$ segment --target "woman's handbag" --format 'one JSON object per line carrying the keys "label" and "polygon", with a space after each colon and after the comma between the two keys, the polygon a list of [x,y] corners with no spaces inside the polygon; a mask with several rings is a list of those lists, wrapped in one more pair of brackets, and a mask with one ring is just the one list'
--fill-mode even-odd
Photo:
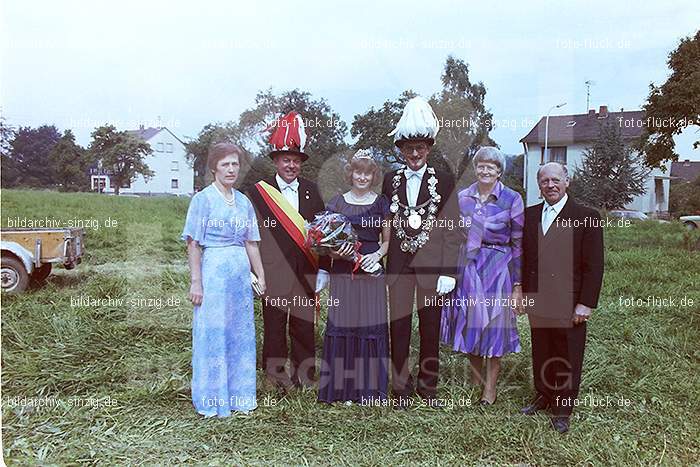
{"label": "woman's handbag", "polygon": [[256,296],[260,297],[263,293],[261,286],[256,275],[252,272],[251,273],[251,284],[254,292]]}

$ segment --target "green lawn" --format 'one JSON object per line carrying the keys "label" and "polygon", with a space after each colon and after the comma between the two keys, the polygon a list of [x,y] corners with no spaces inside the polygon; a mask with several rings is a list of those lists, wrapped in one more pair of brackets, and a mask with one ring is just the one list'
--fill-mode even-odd
{"label": "green lawn", "polygon": [[[686,465],[700,462],[700,254],[686,246],[694,242],[679,224],[644,223],[606,230],[606,272],[601,304],[590,323],[581,399],[615,401],[609,406],[586,406],[577,408],[570,433],[562,437],[551,429],[546,416],[524,417],[517,412],[532,396],[527,320],[519,318],[524,352],[505,358],[497,405],[488,409],[459,405],[459,401],[478,400],[479,392],[468,384],[467,358],[442,348],[439,396],[454,401],[455,405],[439,412],[419,405],[404,413],[382,408],[319,404],[310,390],[271,400],[275,394],[259,391],[259,408],[249,416],[237,415],[227,419],[201,419],[190,405],[190,307],[187,303],[188,275],[183,247],[178,239],[189,200],[168,198],[136,199],[95,195],[2,190],[2,226],[15,217],[100,220],[100,228],[87,230],[87,260],[73,271],[56,270],[45,287],[2,300],[2,432],[4,460],[9,464],[46,463],[54,464],[85,463],[346,464],[657,464]],[[694,306],[624,306],[619,299],[650,297],[692,298]],[[79,297],[124,299],[122,306],[82,307],[75,304]],[[34,407],[26,404],[39,398],[50,406]],[[136,299],[162,299],[162,303],[136,303]],[[106,217],[117,221],[117,227],[104,228]],[[319,324],[317,340],[319,350],[324,324]],[[262,324],[258,319],[259,349]],[[621,397],[630,403],[619,407]]]}

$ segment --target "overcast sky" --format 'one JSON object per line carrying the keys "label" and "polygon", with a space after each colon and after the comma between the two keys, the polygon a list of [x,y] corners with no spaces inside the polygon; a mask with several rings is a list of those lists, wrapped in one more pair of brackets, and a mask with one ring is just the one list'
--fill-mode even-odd
{"label": "overcast sky", "polygon": [[[80,144],[87,145],[92,128],[109,121],[121,129],[133,129],[140,121],[154,127],[159,121],[181,137],[194,137],[206,123],[238,119],[240,112],[253,105],[256,91],[272,87],[275,93],[298,87],[326,100],[350,126],[353,116],[411,89],[427,97],[440,89],[440,74],[449,53],[469,64],[471,81],[482,81],[487,88],[486,103],[500,127],[491,134],[506,153],[523,152],[519,140],[552,105],[567,102],[566,106],[552,114],[570,114],[586,112],[586,80],[592,80],[591,108],[607,104],[611,110],[639,109],[647,97],[649,82],[662,83],[668,75],[666,57],[682,37],[693,35],[700,25],[700,5],[697,0],[665,2],[631,1],[524,2],[374,1],[337,2],[325,1],[208,2],[140,1],[4,1],[1,8],[0,103],[4,117],[14,126],[50,124],[73,129]],[[699,151],[683,150],[681,154],[700,161]]]}

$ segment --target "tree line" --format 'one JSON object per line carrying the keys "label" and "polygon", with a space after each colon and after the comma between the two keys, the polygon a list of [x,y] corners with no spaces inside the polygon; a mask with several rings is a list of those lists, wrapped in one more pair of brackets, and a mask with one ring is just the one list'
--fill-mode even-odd
{"label": "tree line", "polygon": [[113,125],[107,125],[96,128],[91,134],[92,140],[89,146],[85,148],[76,143],[74,134],[68,129],[62,133],[53,125],[43,125],[37,128],[20,127],[16,130],[7,125],[4,119],[0,119],[0,126],[2,166],[1,181],[3,188],[19,187],[56,189],[62,191],[90,191],[89,169],[100,165],[108,169],[117,194],[123,184],[132,181],[138,173],[149,178],[154,174],[148,167],[144,159],[153,152],[149,144],[126,131],[118,131]]}
{"label": "tree line", "polygon": [[[342,166],[348,155],[358,149],[369,149],[384,168],[389,169],[399,162],[399,156],[388,133],[398,121],[405,103],[417,93],[409,89],[360,115],[355,115],[350,125],[343,121],[325,100],[298,89],[276,93],[269,89],[258,92],[252,107],[241,113],[237,120],[206,124],[195,138],[185,138],[188,158],[195,172],[195,186],[201,187],[208,183],[206,164],[208,148],[215,142],[232,142],[245,148],[253,157],[249,171],[241,176],[241,189],[246,189],[261,178],[275,173],[269,158],[266,127],[278,117],[292,110],[299,112],[312,125],[307,128],[307,152],[311,158],[304,165],[302,175],[317,180],[336,192],[342,190]],[[78,145],[70,129],[61,134],[54,125],[45,125],[37,128],[21,127],[15,130],[0,119],[3,187],[25,186],[77,191],[90,189],[88,169],[98,164],[107,169],[116,189],[140,174],[148,179],[153,174],[145,160],[152,152],[149,145],[131,134],[108,125],[97,128],[91,133],[92,141],[86,149]],[[645,128],[642,138],[632,146],[623,143],[619,131],[611,126],[601,126],[599,138],[587,149],[581,167],[577,167],[572,185],[574,195],[587,204],[607,209],[620,208],[644,191],[644,181],[651,167],[659,166],[665,160],[678,160],[671,136],[678,132],[677,128]],[[486,85],[470,78],[468,64],[450,55],[444,63],[441,76],[442,87],[429,97],[429,103],[443,122],[467,122],[460,125],[443,125],[428,160],[432,165],[455,174],[461,189],[474,181],[473,171],[469,170],[471,159],[480,146],[499,146],[489,134],[493,129],[493,115],[486,105]],[[700,31],[693,37],[685,38],[669,56],[668,64],[673,72],[663,86],[652,86],[644,110],[651,116],[676,116],[700,121],[700,65]],[[505,184],[523,193],[523,154],[509,159],[503,179]],[[349,135],[355,140],[353,144],[348,143]]]}

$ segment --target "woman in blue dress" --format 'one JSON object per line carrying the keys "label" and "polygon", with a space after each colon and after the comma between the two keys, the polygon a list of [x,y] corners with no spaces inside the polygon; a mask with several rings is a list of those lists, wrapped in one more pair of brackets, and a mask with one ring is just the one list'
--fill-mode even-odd
{"label": "woman in blue dress", "polygon": [[256,408],[256,344],[250,271],[252,267],[264,292],[265,279],[257,243],[260,239],[254,208],[248,198],[233,188],[246,154],[237,146],[220,142],[210,149],[206,166],[214,174],[214,182],[192,198],[181,239],[186,240],[191,277],[189,297],[194,306],[192,345],[192,399],[197,412],[207,417],[227,417],[234,411],[248,412]]}
{"label": "woman in blue dress", "polygon": [[328,318],[325,333],[319,387],[319,401],[329,403],[340,401],[374,404],[387,398],[389,359],[389,345],[385,280],[380,260],[388,251],[390,227],[387,220],[389,204],[386,198],[373,192],[370,187],[380,181],[379,167],[367,151],[358,151],[346,167],[346,177],[352,184],[351,190],[330,200],[326,209],[345,215],[350,221],[361,242],[360,253],[363,259],[354,273],[354,250],[347,248],[339,250],[332,263],[329,295]]}

